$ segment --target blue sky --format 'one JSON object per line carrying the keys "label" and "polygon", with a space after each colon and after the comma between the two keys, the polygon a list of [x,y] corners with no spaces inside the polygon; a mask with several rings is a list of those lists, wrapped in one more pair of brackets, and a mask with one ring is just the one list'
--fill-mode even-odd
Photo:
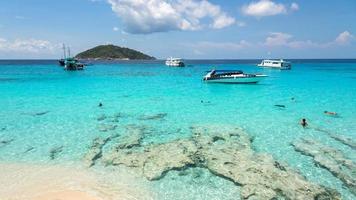
{"label": "blue sky", "polygon": [[264,58],[356,58],[356,0],[350,0],[243,0],[226,1],[218,0],[70,0],[53,1],[42,0],[0,0],[0,59],[33,58],[57,58],[61,56],[61,43],[65,43],[70,46],[74,54],[100,44],[113,44],[136,49],[159,58],[174,56],[197,59],[204,58],[214,59],[223,58],[233,59]]}

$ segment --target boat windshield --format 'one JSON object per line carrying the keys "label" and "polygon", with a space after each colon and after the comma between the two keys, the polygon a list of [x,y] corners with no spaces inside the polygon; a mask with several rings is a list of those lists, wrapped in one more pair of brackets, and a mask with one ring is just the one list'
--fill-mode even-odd
{"label": "boat windshield", "polygon": [[239,70],[215,70],[213,71],[212,71],[211,75],[220,76],[225,75],[230,76],[228,75],[243,74],[243,72]]}

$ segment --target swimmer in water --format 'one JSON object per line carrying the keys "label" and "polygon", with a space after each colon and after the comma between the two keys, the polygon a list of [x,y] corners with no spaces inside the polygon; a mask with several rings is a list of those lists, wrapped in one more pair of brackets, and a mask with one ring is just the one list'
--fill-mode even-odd
{"label": "swimmer in water", "polygon": [[308,123],[307,123],[305,118],[303,118],[300,123],[303,127],[304,128],[308,126]]}
{"label": "swimmer in water", "polygon": [[334,116],[338,115],[337,114],[336,112],[324,111],[324,114]]}
{"label": "swimmer in water", "polygon": [[100,102],[98,106],[101,107],[104,105]]}

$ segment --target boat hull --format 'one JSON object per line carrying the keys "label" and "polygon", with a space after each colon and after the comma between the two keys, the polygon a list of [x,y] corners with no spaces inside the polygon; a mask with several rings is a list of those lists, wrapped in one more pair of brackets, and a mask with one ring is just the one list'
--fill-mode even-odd
{"label": "boat hull", "polygon": [[63,59],[59,60],[58,61],[60,66],[65,66],[65,60]]}
{"label": "boat hull", "polygon": [[182,62],[176,63],[172,63],[166,62],[166,65],[170,67],[185,67],[185,64]]}
{"label": "boat hull", "polygon": [[204,81],[210,83],[223,83],[240,84],[252,84],[257,83],[266,77],[265,75],[256,75],[258,76],[250,77],[228,77],[224,78],[218,77],[220,78],[205,78]]}
{"label": "boat hull", "polygon": [[184,67],[185,65],[183,61],[179,58],[174,58],[170,57],[172,58],[168,58],[165,63],[167,66],[174,67]]}
{"label": "boat hull", "polygon": [[290,70],[291,68],[291,66],[287,66],[283,67],[279,66],[270,66],[260,65],[261,64],[257,65],[258,67],[265,68],[279,69],[282,70]]}

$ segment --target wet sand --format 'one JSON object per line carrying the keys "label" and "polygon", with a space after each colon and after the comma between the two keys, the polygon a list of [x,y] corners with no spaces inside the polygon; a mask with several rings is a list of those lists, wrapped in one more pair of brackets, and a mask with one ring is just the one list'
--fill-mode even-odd
{"label": "wet sand", "polygon": [[91,196],[85,193],[86,192],[77,191],[65,190],[67,191],[54,192],[45,194],[41,196],[34,198],[34,200],[100,200],[103,198],[95,197]]}
{"label": "wet sand", "polygon": [[103,171],[79,167],[52,165],[19,164],[9,163],[4,163],[0,165],[0,199],[3,200],[105,200],[128,199],[154,199],[151,194],[143,183],[135,177],[127,173],[123,173],[118,171]]}

